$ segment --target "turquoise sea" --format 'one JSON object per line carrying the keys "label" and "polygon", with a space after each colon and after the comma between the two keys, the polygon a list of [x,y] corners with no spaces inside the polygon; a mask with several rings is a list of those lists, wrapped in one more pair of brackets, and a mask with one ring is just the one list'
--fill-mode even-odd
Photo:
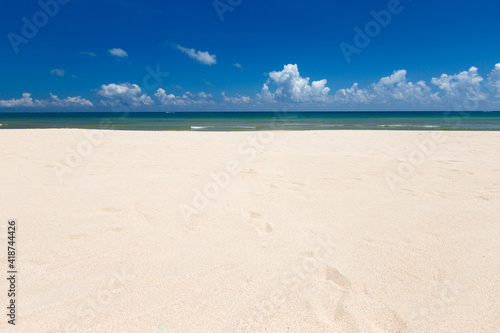
{"label": "turquoise sea", "polygon": [[102,113],[0,113],[0,129],[45,128],[72,128],[95,129],[138,130],[213,131],[293,130],[434,130],[500,131],[500,112],[397,112],[390,112],[174,112],[170,113],[160,112]]}

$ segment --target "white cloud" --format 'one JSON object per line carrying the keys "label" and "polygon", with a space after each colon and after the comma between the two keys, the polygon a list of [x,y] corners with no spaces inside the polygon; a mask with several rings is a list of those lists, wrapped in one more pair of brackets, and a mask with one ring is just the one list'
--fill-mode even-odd
{"label": "white cloud", "polygon": [[202,92],[199,93],[198,96],[205,99],[207,98],[211,98],[213,97],[212,94],[208,94],[202,91]]}
{"label": "white cloud", "polygon": [[234,63],[236,64],[233,64],[233,66],[238,68],[242,68],[242,65],[238,63]]}
{"label": "white cloud", "polygon": [[347,103],[366,103],[370,102],[371,98],[372,98],[366,89],[362,89],[358,88],[358,83],[354,83],[352,87],[345,89],[341,89],[335,93],[335,100],[340,102]]}
{"label": "white cloud", "polygon": [[160,88],[159,88],[155,94],[156,99],[157,98],[161,105],[184,105],[186,104],[184,100],[180,97],[173,94],[169,94],[167,95],[164,89]]}
{"label": "white cloud", "polygon": [[389,103],[393,101],[408,103],[421,103],[425,104],[433,100],[438,100],[437,94],[432,94],[431,90],[424,81],[419,81],[415,83],[408,81],[406,77],[408,71],[404,70],[397,70],[390,76],[381,78],[378,83],[373,84],[373,93],[378,101],[384,103]]}
{"label": "white cloud", "polygon": [[271,102],[275,101],[274,98],[274,96],[270,91],[267,83],[264,83],[262,88],[261,93],[257,94],[256,97],[257,100],[267,102]]}
{"label": "white cloud", "polygon": [[[310,79],[301,77],[296,64],[287,64],[282,71],[274,71],[268,74],[269,78],[267,82],[263,86],[261,94],[258,94],[258,98],[268,101],[276,100],[296,102],[327,102],[330,88],[326,87],[327,80],[323,79],[318,81],[313,81],[310,85],[309,83]],[[272,84],[277,87],[274,92],[270,92],[269,85]]]}
{"label": "white cloud", "polygon": [[30,93],[23,93],[21,99],[1,100],[0,101],[0,107],[41,107],[45,106],[46,103],[42,102],[44,101],[37,100],[33,100]]}
{"label": "white cloud", "polygon": [[494,95],[494,97],[499,98],[500,98],[500,63],[497,63],[494,68],[490,74],[488,78],[488,87],[493,91]]}
{"label": "white cloud", "polygon": [[481,90],[481,83],[484,79],[478,74],[478,70],[476,67],[472,67],[467,71],[463,71],[458,74],[453,75],[443,74],[438,78],[432,78],[431,83],[437,86],[444,91],[444,95],[448,100],[455,101],[467,99],[470,100],[482,100],[487,97]]}
{"label": "white cloud", "polygon": [[113,49],[109,49],[108,52],[109,53],[114,56],[121,58],[128,57],[128,56],[127,52],[120,48],[111,48]]}
{"label": "white cloud", "polygon": [[62,77],[66,76],[65,75],[65,70],[63,69],[57,69],[57,68],[52,70],[51,69],[50,74]]}
{"label": "white cloud", "polygon": [[135,96],[140,95],[141,91],[140,87],[138,85],[134,84],[127,83],[123,84],[116,84],[112,83],[110,84],[101,86],[101,90],[97,93],[100,95],[109,98],[113,98],[125,96]]}
{"label": "white cloud", "polygon": [[[150,105],[154,104],[153,100],[145,94],[141,94],[141,88],[136,84],[131,84],[127,82],[123,84],[116,84],[112,83],[107,85],[102,85],[97,93],[99,95],[108,98],[112,103],[117,104],[132,106],[146,105]],[[109,103],[104,102],[105,105]]]}
{"label": "white cloud", "polygon": [[154,103],[154,102],[151,98],[151,97],[145,94],[142,94],[139,98],[139,102],[143,104],[144,105],[153,105]]}
{"label": "white cloud", "polygon": [[187,105],[202,104],[215,104],[211,99],[213,96],[204,92],[201,92],[197,94],[194,94],[188,91],[181,96],[177,96],[173,94],[167,94],[163,88],[159,88],[155,94],[156,99],[158,100],[161,105],[183,106]]}
{"label": "white cloud", "polygon": [[57,96],[50,93],[51,98],[47,100],[41,100],[33,99],[30,93],[23,93],[21,99],[0,100],[0,107],[60,107],[82,106],[83,107],[93,107],[93,104],[89,101],[79,96],[75,97],[68,97],[62,100],[57,97]]}
{"label": "white cloud", "polygon": [[439,101],[438,94],[432,92],[431,88],[423,81],[419,81],[415,83],[407,80],[407,70],[394,71],[390,76],[383,77],[376,83],[371,84],[368,88],[360,89],[357,82],[350,88],[338,90],[334,97],[334,101],[342,103],[354,104],[387,105],[424,105]]}
{"label": "white cloud", "polygon": [[210,55],[209,52],[205,51],[204,52],[193,49],[186,48],[180,45],[177,45],[176,48],[182,52],[188,55],[189,57],[194,59],[203,64],[211,66],[211,65],[216,64],[216,55]]}
{"label": "white cloud", "polygon": [[51,98],[51,102],[50,105],[57,106],[62,106],[66,107],[75,106],[83,106],[92,107],[95,105],[89,101],[79,96],[73,97],[66,97],[68,98],[62,100],[57,97],[57,96],[50,93]]}
{"label": "white cloud", "polygon": [[240,104],[249,103],[251,100],[252,99],[248,96],[244,96],[237,94],[237,96],[233,97],[227,97],[225,94],[225,92],[220,93],[223,97],[224,102],[227,102],[235,104]]}

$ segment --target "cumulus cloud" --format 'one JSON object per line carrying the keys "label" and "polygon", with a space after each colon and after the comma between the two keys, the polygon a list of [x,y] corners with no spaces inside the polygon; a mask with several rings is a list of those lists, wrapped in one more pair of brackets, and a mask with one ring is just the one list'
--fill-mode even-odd
{"label": "cumulus cloud", "polygon": [[376,98],[378,98],[381,102],[385,103],[393,101],[399,101],[409,103],[421,103],[425,104],[431,101],[436,101],[439,99],[437,94],[431,92],[431,88],[423,81],[419,81],[415,83],[408,81],[406,77],[408,71],[404,70],[397,70],[391,76],[380,78],[379,82],[373,85],[373,92]]}
{"label": "cumulus cloud", "polygon": [[258,101],[267,102],[275,102],[274,95],[270,92],[269,87],[267,83],[264,83],[260,93],[259,92],[256,96],[256,98]]}
{"label": "cumulus cloud", "polygon": [[238,68],[242,68],[242,65],[238,63],[234,63],[236,64],[233,64],[233,66]]}
{"label": "cumulus cloud", "polygon": [[155,96],[161,105],[184,105],[186,104],[184,100],[180,97],[173,94],[169,94],[167,95],[164,89],[160,88],[159,88],[155,94]]}
{"label": "cumulus cloud", "polygon": [[0,107],[41,107],[45,106],[46,102],[45,104],[43,101],[31,99],[31,94],[29,93],[22,93],[22,98],[18,99],[4,100],[0,100]]}
{"label": "cumulus cloud", "polygon": [[89,101],[79,96],[75,97],[68,97],[62,100],[57,97],[57,96],[50,93],[51,98],[46,100],[41,100],[33,99],[30,93],[23,93],[22,98],[18,99],[4,100],[0,100],[0,107],[9,107],[7,108],[16,107],[69,107],[73,106],[88,107],[93,107],[93,104]]}
{"label": "cumulus cloud", "polygon": [[120,48],[113,48],[108,50],[108,53],[114,56],[121,58],[128,57],[128,56],[127,52]]}
{"label": "cumulus cloud", "polygon": [[211,66],[212,65],[216,64],[216,55],[210,55],[209,52],[205,51],[198,51],[192,48],[191,49],[183,47],[184,46],[178,45],[175,47],[182,52],[188,55],[189,57],[194,59],[203,64]]}
{"label": "cumulus cloud", "polygon": [[213,96],[204,92],[201,92],[197,94],[194,94],[188,91],[181,96],[177,96],[171,93],[167,94],[165,90],[160,87],[154,95],[158,101],[161,105],[182,106],[199,104],[197,105],[206,104],[215,104],[211,99]]}
{"label": "cumulus cloud", "polygon": [[66,76],[65,75],[65,70],[63,69],[59,69],[55,68],[57,69],[52,69],[50,72],[50,74],[62,77]]}
{"label": "cumulus cloud", "polygon": [[[117,84],[113,83],[106,85],[102,85],[97,93],[99,95],[106,98],[110,101],[112,105],[126,105],[135,107],[141,105],[150,105],[154,104],[153,100],[148,96],[146,94],[142,94],[141,89],[137,84],[132,84],[127,82],[123,84]],[[105,105],[110,103],[104,102]]]}
{"label": "cumulus cloud", "polygon": [[488,77],[488,86],[493,93],[495,98],[500,98],[500,63],[497,63],[492,71]]}
{"label": "cumulus cloud", "polygon": [[[372,108],[393,109],[397,108],[401,110],[410,109],[450,109],[451,106],[454,110],[464,108],[472,110],[477,110],[481,108],[495,108],[500,97],[500,64],[497,64],[485,80],[480,76],[476,67],[472,67],[468,70],[455,74],[443,74],[438,78],[432,78],[429,84],[422,80],[415,82],[410,81],[407,77],[407,71],[403,69],[395,71],[390,75],[381,78],[377,81],[362,89],[356,82],[349,88],[340,89],[331,95],[326,79],[310,82],[309,78],[300,75],[297,65],[289,64],[284,66],[283,71],[273,71],[268,74],[269,78],[263,85],[261,90],[256,96],[256,100],[260,103],[272,103],[277,101],[292,103],[314,103],[334,109],[368,109]],[[223,96],[225,102],[228,97]]]}
{"label": "cumulus cloud", "polygon": [[[273,71],[268,74],[269,78],[267,82],[263,86],[261,93],[258,94],[258,98],[267,101],[279,100],[280,101],[303,102],[325,102],[328,100],[328,96],[330,89],[326,86],[327,80],[325,79],[314,81],[309,85],[310,78],[304,78],[300,75],[297,64],[289,64],[284,66],[283,71]],[[277,87],[273,93],[270,89],[270,85]]]}
{"label": "cumulus cloud", "polygon": [[467,71],[463,71],[458,74],[453,75],[443,74],[438,78],[432,78],[431,83],[439,87],[444,93],[445,98],[453,100],[459,99],[480,100],[484,100],[487,96],[482,92],[481,85],[483,79],[478,73],[478,68],[472,67]]}
{"label": "cumulus cloud", "polygon": [[242,104],[249,103],[251,100],[252,99],[248,96],[243,96],[239,94],[238,94],[234,97],[229,97],[225,95],[225,92],[220,93],[223,97],[224,102],[226,102],[236,104]]}
{"label": "cumulus cloud", "polygon": [[372,84],[368,87],[363,89],[359,88],[358,83],[353,84],[351,88],[338,90],[335,95],[334,100],[343,103],[376,104],[380,105],[385,104],[393,104],[400,105],[404,104],[421,105],[439,101],[438,94],[432,92],[430,87],[423,81],[419,81],[415,83],[407,80],[407,70],[399,70],[394,72],[389,76],[383,77],[377,82]]}
{"label": "cumulus cloud", "polygon": [[207,98],[211,98],[213,97],[212,94],[208,94],[202,91],[203,92],[198,93],[198,96],[205,99]]}
{"label": "cumulus cloud", "polygon": [[57,97],[59,96],[53,95],[51,92],[50,97],[51,95],[51,100],[50,104],[56,106],[60,106],[67,107],[76,106],[93,107],[94,105],[90,101],[80,97],[81,96],[71,97],[66,97],[68,98],[62,100]]}
{"label": "cumulus cloud", "polygon": [[358,87],[358,83],[354,83],[350,88],[345,89],[341,89],[335,93],[335,100],[340,102],[347,103],[369,103],[372,98],[372,96],[368,93],[367,89],[361,89]]}

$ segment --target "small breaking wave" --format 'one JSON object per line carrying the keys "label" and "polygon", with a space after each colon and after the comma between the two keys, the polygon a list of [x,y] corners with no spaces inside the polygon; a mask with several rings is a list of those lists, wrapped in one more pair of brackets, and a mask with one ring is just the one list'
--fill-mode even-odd
{"label": "small breaking wave", "polygon": [[243,129],[256,129],[256,126],[231,126],[231,127]]}
{"label": "small breaking wave", "polygon": [[215,126],[190,126],[191,130],[200,130],[208,128],[212,128]]}
{"label": "small breaking wave", "polygon": [[380,125],[376,125],[379,127],[407,127],[410,125],[402,124],[384,124]]}
{"label": "small breaking wave", "polygon": [[424,128],[439,128],[442,126],[436,125],[430,125],[412,124],[384,124],[380,125],[376,125],[379,127],[398,128],[404,127],[413,128],[419,128],[417,127]]}

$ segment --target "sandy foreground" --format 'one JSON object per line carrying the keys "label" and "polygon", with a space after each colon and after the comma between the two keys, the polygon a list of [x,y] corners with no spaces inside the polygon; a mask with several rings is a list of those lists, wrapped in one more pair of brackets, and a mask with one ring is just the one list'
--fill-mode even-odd
{"label": "sandy foreground", "polygon": [[[436,332],[500,332],[500,132],[341,131],[265,132],[152,132],[74,130],[0,130],[0,210],[1,265],[0,300],[2,311],[1,332]],[[7,324],[7,219],[17,218],[16,327]]]}

